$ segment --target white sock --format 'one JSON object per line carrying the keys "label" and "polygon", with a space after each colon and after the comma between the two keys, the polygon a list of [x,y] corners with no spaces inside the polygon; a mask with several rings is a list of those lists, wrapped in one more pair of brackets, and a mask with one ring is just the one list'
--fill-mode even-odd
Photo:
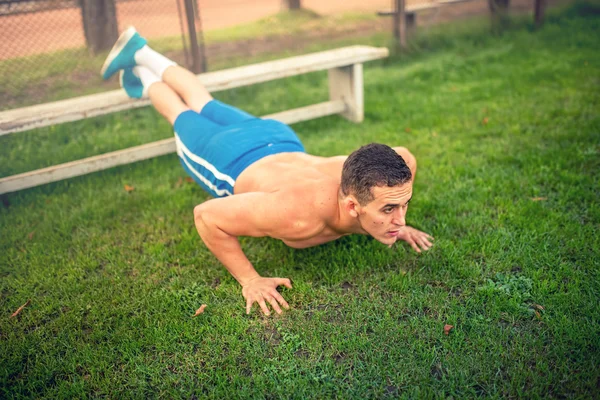
{"label": "white sock", "polygon": [[143,91],[143,97],[147,97],[149,88],[153,84],[157,82],[161,82],[161,79],[157,76],[149,68],[142,66],[137,66],[133,68],[133,73],[141,79],[144,88]]}
{"label": "white sock", "polygon": [[178,64],[171,60],[152,49],[147,45],[143,47],[135,53],[134,57],[136,61],[139,66],[143,66],[149,68],[155,75],[161,79],[164,72],[168,67],[173,66]]}

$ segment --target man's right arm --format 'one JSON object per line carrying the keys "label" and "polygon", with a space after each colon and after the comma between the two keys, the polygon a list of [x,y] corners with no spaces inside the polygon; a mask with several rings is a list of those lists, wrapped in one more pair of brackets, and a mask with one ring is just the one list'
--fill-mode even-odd
{"label": "man's right arm", "polygon": [[257,302],[265,314],[270,314],[265,302],[269,302],[276,312],[281,313],[280,304],[286,308],[290,307],[276,289],[280,284],[292,288],[289,279],[277,278],[262,278],[254,268],[242,250],[237,237],[242,236],[262,237],[267,236],[273,225],[278,223],[272,219],[274,214],[266,213],[276,206],[272,195],[265,193],[248,193],[210,200],[198,206],[194,210],[195,225],[200,236],[209,249],[240,284],[243,288],[242,292],[246,300],[246,308],[248,314],[253,303]]}

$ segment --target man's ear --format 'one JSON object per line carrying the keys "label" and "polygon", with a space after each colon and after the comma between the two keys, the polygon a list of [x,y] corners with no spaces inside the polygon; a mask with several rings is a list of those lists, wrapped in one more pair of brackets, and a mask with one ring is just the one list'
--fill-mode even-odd
{"label": "man's ear", "polygon": [[353,218],[357,218],[360,212],[360,205],[356,198],[352,195],[348,195],[344,200],[344,208]]}

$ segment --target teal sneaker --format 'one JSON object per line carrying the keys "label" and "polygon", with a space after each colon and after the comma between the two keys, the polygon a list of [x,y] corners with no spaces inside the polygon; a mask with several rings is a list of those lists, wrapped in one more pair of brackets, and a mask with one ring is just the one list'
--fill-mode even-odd
{"label": "teal sneaker", "polygon": [[136,67],[136,62],[134,57],[135,53],[147,43],[146,39],[139,35],[134,27],[128,27],[120,36],[111,50],[101,70],[101,73],[104,80],[108,79],[119,70]]}
{"label": "teal sneaker", "polygon": [[144,88],[141,80],[134,72],[132,68],[127,68],[120,71],[120,82],[121,86],[129,97],[138,99],[143,97],[143,92]]}

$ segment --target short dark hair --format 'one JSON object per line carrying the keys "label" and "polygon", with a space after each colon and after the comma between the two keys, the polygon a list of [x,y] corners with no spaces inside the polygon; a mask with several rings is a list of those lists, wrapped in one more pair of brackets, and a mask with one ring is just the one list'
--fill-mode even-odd
{"label": "short dark hair", "polygon": [[371,188],[375,186],[386,186],[391,187],[403,184],[412,180],[412,174],[410,169],[403,158],[390,147],[384,144],[372,143],[360,148],[352,153],[345,161],[342,169],[341,190],[343,195],[353,194],[361,205],[367,204],[374,199]]}

